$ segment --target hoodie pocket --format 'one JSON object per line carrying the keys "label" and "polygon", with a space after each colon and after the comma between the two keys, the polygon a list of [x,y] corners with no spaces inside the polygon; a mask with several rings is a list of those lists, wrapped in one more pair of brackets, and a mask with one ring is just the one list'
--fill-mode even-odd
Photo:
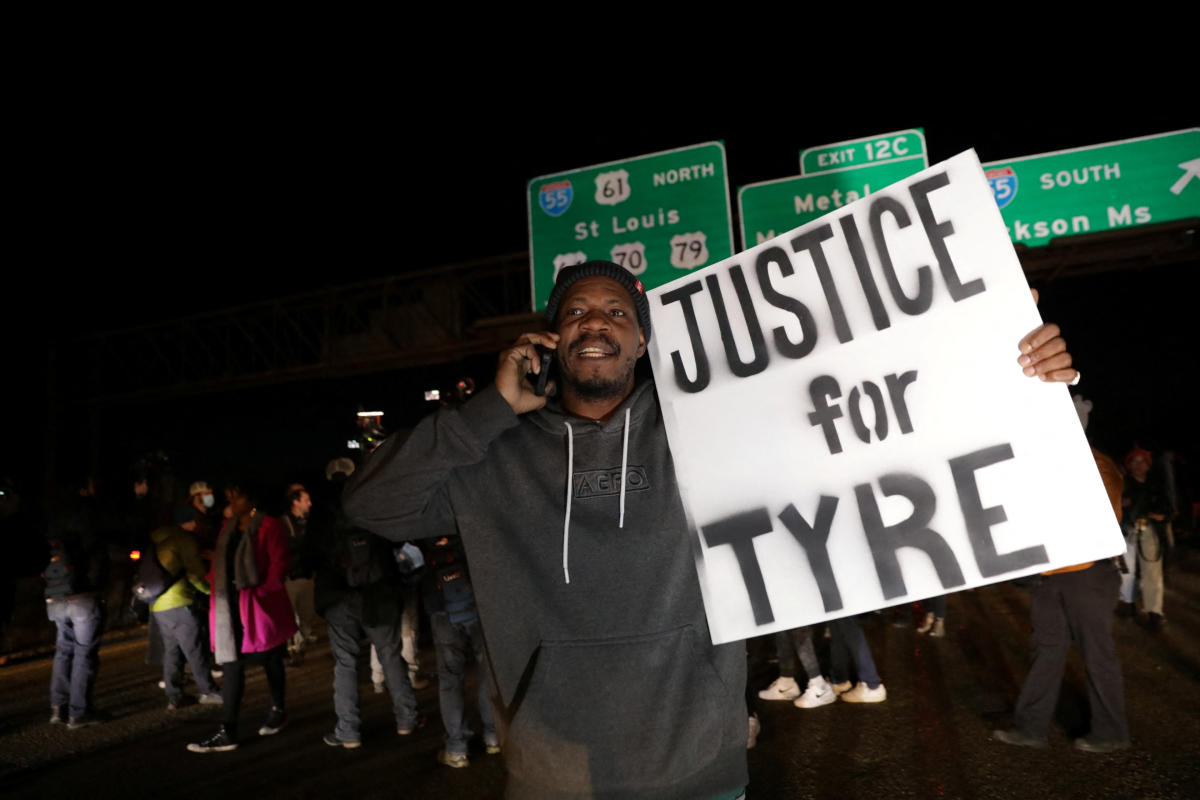
{"label": "hoodie pocket", "polygon": [[603,640],[543,641],[523,698],[511,722],[506,759],[511,773],[532,785],[550,786],[567,793],[670,786],[709,766],[724,747],[736,703],[741,703],[741,686],[732,696],[712,665],[709,650],[690,626],[642,636]]}

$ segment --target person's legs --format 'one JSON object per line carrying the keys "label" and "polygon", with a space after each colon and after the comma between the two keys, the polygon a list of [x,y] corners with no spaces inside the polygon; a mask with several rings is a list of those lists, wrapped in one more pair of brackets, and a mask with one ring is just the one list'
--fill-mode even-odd
{"label": "person's legs", "polygon": [[1128,741],[1129,735],[1125,713],[1123,685],[1120,665],[1112,635],[1113,592],[1118,582],[1117,573],[1105,563],[1098,563],[1089,569],[1063,575],[1069,585],[1063,596],[1071,633],[1079,648],[1086,669],[1091,717],[1090,737],[1102,741]]}
{"label": "person's legs", "polygon": [[792,642],[808,680],[822,676],[820,664],[815,652],[812,635],[812,629],[809,625],[789,632]]}
{"label": "person's legs", "polygon": [[877,672],[868,643],[860,625],[854,617],[847,617],[835,621],[830,625],[835,627],[833,637],[835,641],[840,639],[845,650],[854,660],[855,668],[859,681],[865,683],[869,689],[877,689],[882,682]]}
{"label": "person's legs", "polygon": [[1123,527],[1126,536],[1127,548],[1125,555],[1125,561],[1127,572],[1121,574],[1120,593],[1120,598],[1122,602],[1129,604],[1134,603],[1134,591],[1138,568],[1138,534],[1130,527]]}
{"label": "person's legs", "polygon": [[177,608],[164,611],[152,611],[151,616],[157,620],[157,627],[162,643],[162,672],[165,692],[170,704],[177,705],[182,701],[184,684],[183,672],[184,654],[179,644],[179,637],[182,633],[179,613],[187,608]]}
{"label": "person's legs", "polygon": [[1139,536],[1138,555],[1138,571],[1140,575],[1139,587],[1142,595],[1143,610],[1147,613],[1161,616],[1163,608],[1163,590],[1162,549],[1156,525],[1148,524]]}
{"label": "person's legs", "polygon": [[102,629],[102,617],[98,599],[92,595],[68,601],[68,612],[71,618],[74,641],[74,653],[71,665],[70,718],[82,717],[93,709],[92,694],[99,663],[98,654]]}
{"label": "person's legs", "polygon": [[359,652],[359,639],[362,632],[356,615],[350,607],[354,598],[345,598],[324,612],[331,650],[334,661],[334,706],[338,721],[333,734],[341,741],[360,742],[360,726],[357,663]]}
{"label": "person's legs", "polygon": [[273,708],[280,710],[285,710],[286,676],[285,661],[286,645],[282,645],[260,655],[267,680],[269,693],[272,701]]}
{"label": "person's legs", "polygon": [[218,694],[219,690],[212,676],[207,657],[207,648],[202,637],[202,630],[199,618],[195,608],[190,606],[181,609],[180,622],[177,631],[176,641],[191,670],[199,692],[203,695]]}
{"label": "person's legs", "polygon": [[485,744],[488,748],[498,747],[499,743],[494,720],[494,712],[491,699],[493,693],[490,673],[486,661],[484,642],[480,624],[476,622],[466,626],[466,634],[473,650],[477,672],[477,695],[478,709],[482,725]]}
{"label": "person's legs", "polygon": [[465,724],[463,689],[466,663],[465,641],[456,627],[451,624],[446,612],[436,612],[430,616],[434,639],[439,681],[439,706],[444,728],[445,752],[449,755],[467,755],[467,742],[471,734]]}
{"label": "person's legs", "polygon": [[1014,718],[1014,727],[1023,734],[1044,741],[1056,706],[1070,643],[1070,638],[1061,589],[1061,579],[1067,575],[1042,576],[1033,590],[1031,600],[1032,643],[1031,666],[1019,693]]}
{"label": "person's legs", "polygon": [[367,633],[376,649],[384,673],[385,681],[393,701],[393,710],[398,731],[410,731],[415,727],[417,720],[417,702],[410,682],[408,666],[402,655],[402,645],[401,626],[397,623],[367,627]]}
{"label": "person's legs", "polygon": [[52,666],[50,690],[50,703],[52,708],[60,708],[65,715],[70,697],[70,683],[71,663],[74,653],[74,640],[69,616],[66,612],[66,600],[52,600],[46,604],[47,616],[56,626],[56,648]]}
{"label": "person's legs", "polygon": [[223,726],[230,739],[235,742],[238,740],[238,729],[241,703],[244,690],[244,663],[240,660],[219,664],[224,673],[221,687],[223,700]]}
{"label": "person's legs", "polygon": [[779,665],[780,678],[794,678],[796,669],[796,653],[791,635],[792,631],[778,631],[775,635],[775,642]]}

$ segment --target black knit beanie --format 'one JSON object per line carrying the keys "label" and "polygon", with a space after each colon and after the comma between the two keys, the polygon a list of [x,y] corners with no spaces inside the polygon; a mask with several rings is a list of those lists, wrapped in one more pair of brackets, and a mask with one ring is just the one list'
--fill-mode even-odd
{"label": "black knit beanie", "polygon": [[639,325],[645,340],[648,344],[651,337],[651,325],[648,300],[645,294],[645,289],[641,281],[628,270],[613,262],[596,260],[563,268],[559,274],[554,287],[549,297],[545,311],[545,323],[550,330],[555,328],[557,312],[562,299],[571,285],[580,279],[592,277],[602,277],[609,278],[619,283],[628,291],[635,306]]}

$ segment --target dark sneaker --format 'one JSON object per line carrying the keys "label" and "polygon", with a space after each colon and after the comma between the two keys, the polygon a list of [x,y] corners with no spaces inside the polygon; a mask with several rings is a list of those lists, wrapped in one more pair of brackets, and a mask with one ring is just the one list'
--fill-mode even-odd
{"label": "dark sneaker", "polygon": [[1129,739],[1119,740],[1105,740],[1089,737],[1082,737],[1074,741],[1074,745],[1075,749],[1085,752],[1096,753],[1107,753],[1127,749],[1131,746]]}
{"label": "dark sneaker", "polygon": [[187,745],[187,749],[192,752],[202,753],[231,751],[238,748],[238,744],[231,739],[223,726],[214,734],[214,735],[198,743],[191,743]]}
{"label": "dark sneaker", "polygon": [[361,741],[357,740],[345,740],[341,739],[334,733],[328,733],[323,738],[324,743],[330,746],[337,747],[342,747],[348,749],[355,749],[361,747]]}
{"label": "dark sneaker", "polygon": [[450,754],[443,750],[438,752],[438,762],[453,768],[464,768],[469,766],[469,761],[466,754]]}
{"label": "dark sneaker", "polygon": [[285,710],[274,707],[272,707],[268,715],[266,720],[260,728],[258,732],[260,736],[274,735],[284,728],[288,721],[288,716]]}
{"label": "dark sneaker", "polygon": [[59,705],[60,706],[52,706],[49,721],[52,724],[63,724],[67,723],[67,718],[65,710],[63,706]]}
{"label": "dark sneaker", "polygon": [[1046,748],[1048,744],[1046,739],[1027,734],[1016,729],[1009,730],[994,730],[992,736],[993,740],[1012,745],[1042,749]]}
{"label": "dark sneaker", "polygon": [[81,716],[69,718],[67,725],[68,729],[73,730],[95,725],[100,723],[99,719],[88,712]]}

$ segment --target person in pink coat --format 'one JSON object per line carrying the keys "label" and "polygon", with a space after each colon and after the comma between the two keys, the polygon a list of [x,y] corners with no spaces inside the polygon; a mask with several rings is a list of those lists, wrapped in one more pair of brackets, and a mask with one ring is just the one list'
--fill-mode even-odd
{"label": "person in pink coat", "polygon": [[224,672],[222,687],[224,714],[223,726],[206,740],[188,745],[188,750],[201,753],[230,751],[238,747],[238,727],[246,664],[263,666],[273,704],[259,732],[262,736],[277,734],[288,722],[285,707],[285,660],[287,643],[298,628],[285,585],[289,565],[288,542],[281,522],[260,512],[256,507],[258,494],[244,482],[230,482],[225,493],[232,513],[219,535],[209,576],[212,593],[210,608],[210,637],[216,661]]}

